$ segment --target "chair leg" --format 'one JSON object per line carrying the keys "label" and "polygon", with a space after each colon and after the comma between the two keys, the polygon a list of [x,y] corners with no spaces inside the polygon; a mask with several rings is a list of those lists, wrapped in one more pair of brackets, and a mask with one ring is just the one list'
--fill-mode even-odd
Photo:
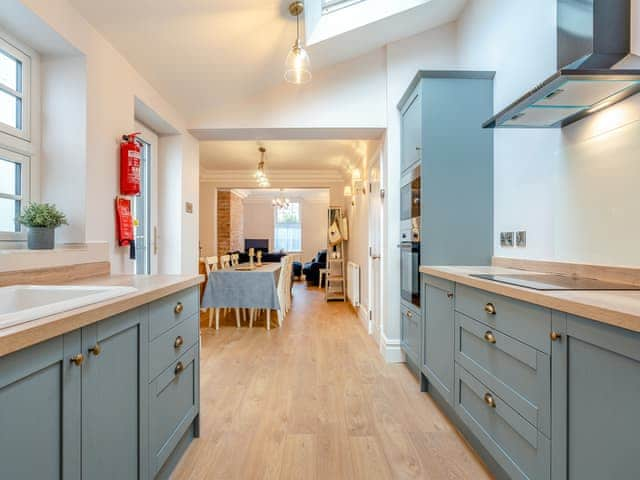
{"label": "chair leg", "polygon": [[278,326],[281,327],[283,322],[284,317],[284,313],[282,309],[278,310],[277,309]]}
{"label": "chair leg", "polygon": [[216,323],[216,330],[219,330],[219,326],[220,310],[221,309],[217,308],[215,313]]}
{"label": "chair leg", "polygon": [[209,308],[209,322],[208,324],[209,328],[212,328],[212,326],[214,310],[213,308]]}
{"label": "chair leg", "polygon": [[241,327],[240,322],[240,309],[238,308],[235,309],[235,314],[236,318],[237,328],[239,328]]}
{"label": "chair leg", "polygon": [[253,308],[251,308],[249,312],[250,321],[249,326],[251,328],[253,327],[253,323],[255,314],[255,309]]}

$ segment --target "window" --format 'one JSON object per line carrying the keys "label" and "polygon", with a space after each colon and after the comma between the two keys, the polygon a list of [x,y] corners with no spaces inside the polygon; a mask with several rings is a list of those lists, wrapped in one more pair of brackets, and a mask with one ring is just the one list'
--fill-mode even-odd
{"label": "window", "polygon": [[348,7],[355,4],[363,2],[365,0],[321,0],[322,14],[328,14],[340,9]]}
{"label": "window", "polygon": [[300,252],[302,249],[300,209],[300,204],[295,202],[284,208],[275,207],[275,221],[274,246],[276,251],[283,250],[287,252]]}
{"label": "window", "polygon": [[0,148],[0,240],[15,239],[22,231],[21,225],[16,220],[21,210],[22,204],[25,198],[28,198],[29,172],[28,158]]}
{"label": "window", "polygon": [[4,40],[0,38],[0,131],[24,139],[29,139],[29,80],[30,58],[20,50]]}

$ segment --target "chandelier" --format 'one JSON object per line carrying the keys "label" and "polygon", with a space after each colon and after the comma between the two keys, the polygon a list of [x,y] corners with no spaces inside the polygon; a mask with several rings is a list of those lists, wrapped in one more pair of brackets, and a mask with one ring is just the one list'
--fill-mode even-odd
{"label": "chandelier", "polygon": [[288,208],[291,204],[289,199],[284,196],[284,190],[280,190],[280,195],[272,200],[272,205],[277,208],[280,209],[284,209]]}
{"label": "chandelier", "polygon": [[270,183],[264,171],[264,166],[265,162],[264,160],[266,149],[263,147],[259,147],[259,151],[261,155],[256,171],[254,175],[258,183],[259,187],[266,188],[270,186]]}

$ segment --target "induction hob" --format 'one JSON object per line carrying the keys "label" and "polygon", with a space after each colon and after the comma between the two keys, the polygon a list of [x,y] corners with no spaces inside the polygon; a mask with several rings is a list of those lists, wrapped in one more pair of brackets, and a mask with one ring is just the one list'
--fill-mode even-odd
{"label": "induction hob", "polygon": [[617,283],[592,279],[556,274],[472,274],[469,276],[516,286],[544,291],[573,290],[597,290],[620,291],[628,290],[631,291],[640,290],[640,286],[629,284]]}

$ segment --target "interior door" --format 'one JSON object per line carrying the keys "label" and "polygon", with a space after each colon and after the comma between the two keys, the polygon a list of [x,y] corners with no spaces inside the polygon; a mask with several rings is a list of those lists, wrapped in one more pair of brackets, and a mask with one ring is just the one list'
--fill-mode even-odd
{"label": "interior door", "polygon": [[140,134],[138,138],[141,151],[141,195],[134,198],[134,216],[138,223],[136,227],[136,259],[135,274],[152,274],[157,273],[158,257],[158,215],[157,210],[158,186],[158,137],[154,132],[137,121],[135,127]]}
{"label": "interior door", "polygon": [[369,200],[369,217],[368,221],[369,229],[369,280],[370,326],[371,332],[378,343],[380,342],[381,332],[382,291],[381,274],[382,230],[383,221],[382,216],[381,179],[380,158],[378,154],[370,165],[368,174],[370,195],[368,196]]}

